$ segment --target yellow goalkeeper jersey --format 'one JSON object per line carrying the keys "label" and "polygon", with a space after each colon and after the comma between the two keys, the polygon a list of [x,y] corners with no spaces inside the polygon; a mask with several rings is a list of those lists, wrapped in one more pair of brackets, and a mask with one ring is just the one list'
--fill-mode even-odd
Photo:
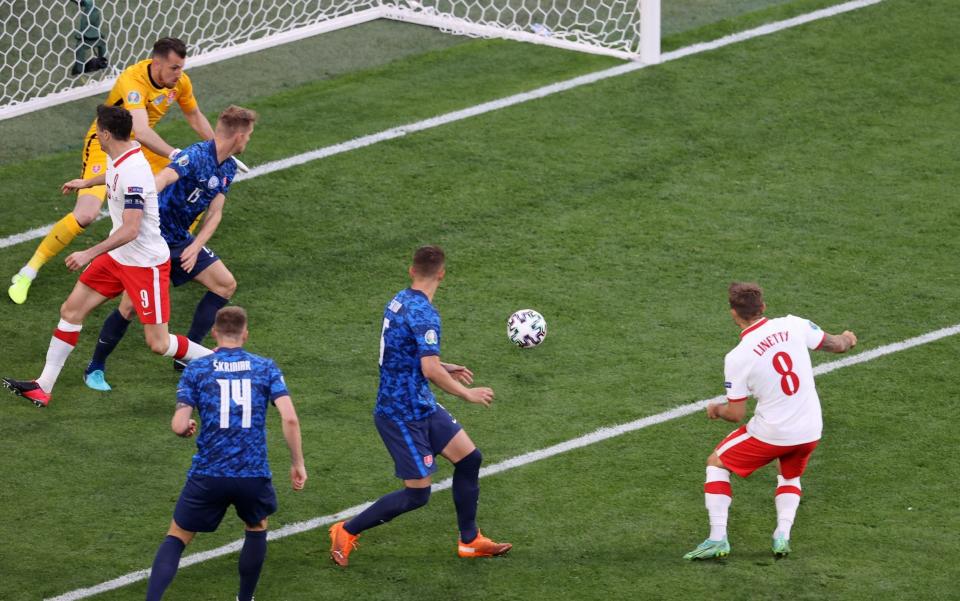
{"label": "yellow goalkeeper jersey", "polygon": [[[173,103],[177,102],[184,113],[193,112],[198,106],[189,76],[184,72],[173,89],[162,87],[153,80],[148,69],[153,59],[146,59],[126,68],[118,77],[104,104],[115,106],[122,106],[128,110],[146,109],[151,129],[165,115]],[[95,118],[86,136],[89,139],[96,131],[96,121]]]}

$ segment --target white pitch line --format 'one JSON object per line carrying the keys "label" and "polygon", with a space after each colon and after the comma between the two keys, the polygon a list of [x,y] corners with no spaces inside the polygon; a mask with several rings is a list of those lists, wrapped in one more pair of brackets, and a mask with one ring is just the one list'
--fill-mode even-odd
{"label": "white pitch line", "polygon": [[[519,104],[636,71],[651,66],[644,63],[632,62],[545,86],[540,88],[460,110],[364,136],[283,159],[265,163],[237,176],[235,181],[244,181],[314,161],[429,129]],[[865,7],[879,3],[884,0],[854,0],[848,2],[723,37],[713,41],[689,46],[661,55],[661,63],[719,48]],[[49,224],[29,231],[0,239],[0,249],[45,236],[53,224]]]}
{"label": "white pitch line", "polygon": [[[588,434],[542,449],[525,453],[481,469],[480,478],[490,476],[600,442],[701,411],[710,403],[725,401],[724,394],[714,397],[694,402],[630,422],[598,429]],[[813,369],[815,375],[823,375],[839,369],[867,362],[888,355],[955,335],[960,334],[960,323],[915,337],[819,365]],[[268,533],[268,540],[275,540],[309,531],[353,517],[370,506],[371,501],[342,510],[337,513],[287,525]],[[150,571],[146,569],[129,573],[92,587],[75,590],[44,601],[76,601],[125,586],[148,578]],[[243,543],[243,539],[206,551],[185,556],[180,563],[181,568],[227,555],[239,551]],[[451,487],[453,479],[449,478],[431,486],[434,493]]]}
{"label": "white pitch line", "polygon": [[[9,236],[5,238],[0,238],[0,249],[39,238],[45,237],[50,230],[55,224],[49,224],[47,225],[32,229],[22,233]],[[110,214],[104,210],[96,217],[94,221],[98,221]]]}

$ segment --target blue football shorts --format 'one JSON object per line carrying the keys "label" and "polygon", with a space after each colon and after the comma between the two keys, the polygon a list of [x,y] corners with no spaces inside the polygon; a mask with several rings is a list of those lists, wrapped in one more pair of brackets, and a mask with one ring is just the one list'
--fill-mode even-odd
{"label": "blue football shorts", "polygon": [[463,428],[439,403],[435,412],[421,420],[408,421],[375,415],[375,424],[382,439],[395,464],[395,474],[399,479],[410,480],[424,478],[437,471],[436,459],[454,436]]}
{"label": "blue football shorts", "polygon": [[180,286],[192,280],[203,271],[211,265],[220,259],[214,252],[205,246],[203,246],[198,254],[196,263],[192,271],[187,272],[182,268],[180,260],[180,255],[192,241],[188,241],[180,244],[169,246],[170,250],[171,269],[170,278],[171,283],[176,287]]}
{"label": "blue football shorts", "polygon": [[196,475],[188,477],[174,510],[174,520],[182,529],[192,532],[212,532],[217,529],[229,506],[233,505],[238,517],[247,525],[256,525],[277,510],[277,497],[270,478],[261,477],[243,478],[203,476]]}

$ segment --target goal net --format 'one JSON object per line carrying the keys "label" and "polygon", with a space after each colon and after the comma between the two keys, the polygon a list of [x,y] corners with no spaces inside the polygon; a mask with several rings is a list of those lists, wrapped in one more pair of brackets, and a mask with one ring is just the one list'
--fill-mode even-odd
{"label": "goal net", "polygon": [[136,3],[125,0],[0,0],[0,120],[106,91],[121,68],[145,58],[155,39],[167,36],[182,38],[189,46],[188,68],[201,65],[380,18],[388,18],[437,27],[449,33],[485,37],[501,37],[654,63],[659,61],[659,0],[192,0],[142,0]]}

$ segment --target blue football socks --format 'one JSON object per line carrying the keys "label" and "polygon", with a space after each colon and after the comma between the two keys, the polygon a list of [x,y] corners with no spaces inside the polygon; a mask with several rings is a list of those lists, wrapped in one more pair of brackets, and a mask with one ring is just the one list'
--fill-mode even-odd
{"label": "blue football socks", "polygon": [[105,371],[105,363],[108,357],[113,351],[125,334],[130,323],[116,308],[106,319],[103,325],[91,360],[86,369],[85,375],[97,370]]}
{"label": "blue football socks", "polygon": [[251,531],[247,530],[245,534],[245,540],[239,556],[238,567],[240,578],[240,585],[237,597],[238,601],[252,601],[266,555],[267,549],[267,531]]}
{"label": "blue football socks", "polygon": [[457,513],[458,527],[460,531],[460,540],[464,543],[470,543],[475,539],[478,533],[476,518],[479,495],[479,473],[482,462],[482,455],[479,449],[475,450],[455,464],[452,487],[452,494]]}
{"label": "blue football socks", "polygon": [[380,498],[371,506],[343,525],[344,529],[351,534],[357,535],[363,531],[387,522],[400,515],[426,505],[430,499],[431,487],[419,488],[412,488],[406,487],[400,490],[392,492]]}
{"label": "blue football socks", "polygon": [[160,601],[165,591],[176,575],[181,555],[185,547],[184,543],[177,537],[168,535],[158,549],[150,574],[146,601]]}
{"label": "blue football socks", "polygon": [[207,335],[215,322],[216,314],[221,308],[228,304],[229,299],[222,297],[209,290],[201,299],[197,305],[192,323],[187,335],[188,339],[198,344],[202,344],[203,340]]}

